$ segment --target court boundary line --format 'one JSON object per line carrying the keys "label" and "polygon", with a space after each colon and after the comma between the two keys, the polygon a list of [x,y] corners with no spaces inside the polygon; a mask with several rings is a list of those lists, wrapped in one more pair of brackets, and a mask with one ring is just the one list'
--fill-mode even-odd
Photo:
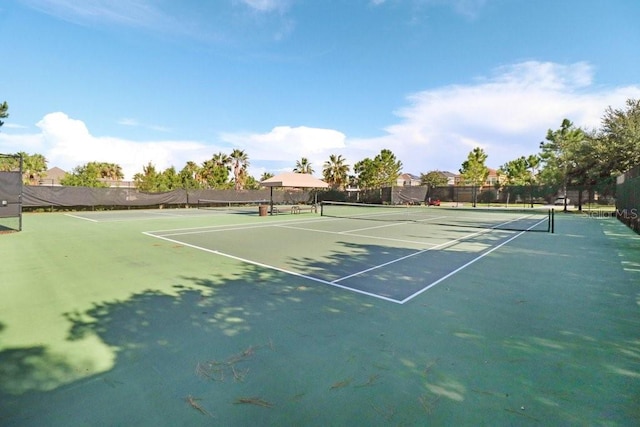
{"label": "court boundary line", "polygon": [[498,245],[487,250],[475,258],[462,265],[423,288],[401,301],[400,304],[407,302],[420,295],[426,291],[432,288],[478,261],[514,240],[527,232],[544,221],[543,219],[539,222],[531,226],[526,230],[524,230],[506,240]]}
{"label": "court boundary line", "polygon": [[[482,253],[476,257],[405,298],[401,300],[339,284],[338,282],[409,258],[418,255],[456,243],[464,239],[470,238],[475,236],[500,230],[494,227],[481,230],[477,232],[425,249],[417,251],[413,253],[361,271],[330,281],[256,261],[230,254],[217,250],[210,249],[166,237],[173,234],[169,234],[165,236],[153,234],[155,232],[141,232],[145,235],[188,247],[239,261],[248,264],[280,272],[289,275],[306,279],[323,284],[390,302],[396,303],[402,305],[418,296],[473,264],[488,255],[499,249],[532,229],[544,221],[542,220],[535,224]],[[194,233],[183,233],[176,235],[190,234]],[[212,230],[215,231],[226,231],[224,230]],[[270,224],[264,224],[263,226],[267,226]]]}
{"label": "court boundary line", "polygon": [[72,214],[66,213],[63,215],[76,219],[83,220],[96,223],[99,223],[100,221],[93,219],[80,216]]}
{"label": "court boundary line", "polygon": [[396,303],[402,304],[399,300],[390,298],[380,295],[334,283],[326,280],[285,269],[256,261],[251,260],[233,255],[217,250],[210,249],[169,238],[152,234],[149,232],[143,232],[145,235],[163,240],[195,249],[232,259],[248,264],[280,272],[289,275],[306,279],[327,285],[340,288],[346,290]]}

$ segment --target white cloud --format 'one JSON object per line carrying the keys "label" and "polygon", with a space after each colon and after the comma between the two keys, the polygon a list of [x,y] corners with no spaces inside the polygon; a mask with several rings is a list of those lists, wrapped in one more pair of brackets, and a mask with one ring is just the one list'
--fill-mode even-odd
{"label": "white cloud", "polygon": [[149,28],[157,26],[161,22],[167,25],[172,20],[151,2],[147,0],[129,0],[124,2],[107,0],[21,0],[26,4],[33,8],[65,20],[79,24],[114,23],[120,25],[142,28]]}
{"label": "white cloud", "polygon": [[369,147],[373,156],[383,148],[390,148],[403,163],[405,171],[417,174],[433,169],[447,169],[455,172],[474,146],[482,146],[489,154],[488,165],[496,167],[521,155],[537,153],[539,144],[544,138],[548,129],[558,128],[563,118],[569,118],[577,125],[588,129],[597,128],[607,106],[622,106],[626,99],[640,97],[640,87],[603,88],[593,87],[593,69],[586,63],[566,65],[531,61],[498,68],[492,77],[478,79],[474,84],[449,86],[418,92],[407,98],[409,105],[395,112],[400,121],[385,128],[386,134],[378,138],[358,140],[347,139],[346,146]]}
{"label": "white cloud", "polygon": [[252,9],[257,11],[262,12],[283,11],[288,8],[291,0],[239,0],[244,4]]}
{"label": "white cloud", "polygon": [[[180,140],[138,141],[92,135],[82,120],[72,119],[62,112],[48,114],[37,124],[41,133],[23,135],[0,132],[0,152],[13,153],[20,151],[45,154],[50,166],[58,166],[67,170],[90,161],[102,161],[120,164],[129,179],[150,161],[162,170],[172,165],[179,169],[189,160],[201,163],[217,152],[229,153],[235,147],[246,151],[251,164],[250,173],[258,178],[263,171],[276,172],[273,167],[292,169],[300,158],[307,157],[318,175],[330,154],[342,154],[350,165],[367,157],[373,158],[382,149],[390,149],[404,165],[403,171],[416,174],[434,169],[457,171],[469,152],[476,146],[482,146],[488,153],[488,165],[495,168],[519,156],[537,153],[548,129],[557,129],[564,118],[570,119],[578,126],[588,129],[598,128],[606,107],[622,108],[628,98],[640,98],[640,86],[602,87],[596,85],[593,70],[586,62],[567,65],[530,61],[497,68],[490,76],[479,78],[468,84],[451,85],[417,92],[407,98],[407,105],[395,112],[398,120],[385,128],[383,134],[374,138],[361,138],[346,135],[340,130],[302,126],[277,126],[266,132],[221,133],[218,137],[220,144]],[[121,124],[140,125],[135,119],[123,119]]]}
{"label": "white cloud", "polygon": [[222,141],[229,143],[240,149],[244,149],[251,159],[262,161],[287,161],[294,167],[296,161],[303,157],[308,158],[316,172],[320,171],[321,165],[328,157],[328,153],[338,152],[345,148],[345,135],[337,130],[307,127],[303,126],[298,127],[278,126],[266,133],[248,133],[242,134],[224,133],[219,136]]}
{"label": "white cloud", "polygon": [[38,153],[43,154],[48,161],[49,167],[57,166],[67,171],[92,161],[109,162],[119,164],[123,169],[126,179],[132,179],[134,174],[142,171],[142,167],[150,161],[161,171],[173,165],[179,170],[190,160],[200,163],[209,158],[216,149],[199,142],[179,140],[143,141],[143,142],[111,137],[93,136],[83,121],[71,118],[61,111],[46,115],[36,126],[42,131],[38,134],[16,135],[0,134],[0,152],[13,153],[20,151],[25,151],[31,154]]}
{"label": "white cloud", "polygon": [[118,124],[125,126],[133,126],[131,127],[139,126],[139,122],[135,119],[129,118],[122,118],[117,121],[117,125]]}

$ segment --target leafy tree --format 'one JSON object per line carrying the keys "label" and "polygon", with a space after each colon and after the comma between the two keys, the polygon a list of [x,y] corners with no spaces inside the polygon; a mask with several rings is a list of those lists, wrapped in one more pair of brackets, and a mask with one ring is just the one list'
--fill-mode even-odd
{"label": "leafy tree", "polygon": [[512,186],[521,186],[530,182],[531,174],[528,167],[527,159],[523,156],[510,161],[501,166],[499,170],[505,178],[505,184]]}
{"label": "leafy tree", "polygon": [[[20,166],[20,159],[16,157],[0,157],[0,171],[8,171],[17,170]],[[16,156],[18,155],[20,154],[16,154]]]}
{"label": "leafy tree", "polygon": [[600,132],[597,136],[601,143],[601,151],[603,152],[600,175],[605,176],[616,176],[625,172],[636,165],[640,164],[640,100],[628,99],[626,102],[626,109],[613,109],[608,106],[602,119],[602,127]]}
{"label": "leafy tree", "polygon": [[97,162],[91,162],[75,167],[71,173],[67,173],[60,181],[61,184],[67,186],[77,186],[99,188],[103,188],[108,186],[102,179],[102,164]]}
{"label": "leafy tree", "polygon": [[245,189],[252,190],[256,190],[260,189],[260,182],[256,180],[253,176],[247,176],[245,180],[244,187]]}
{"label": "leafy tree", "polygon": [[229,173],[231,166],[232,159],[227,155],[221,152],[213,155],[211,159],[204,162],[200,170],[199,177],[200,181],[205,187],[223,189],[229,187]]}
{"label": "leafy tree", "polygon": [[307,158],[303,157],[301,159],[296,162],[296,166],[293,171],[293,172],[298,173],[308,174],[312,174],[314,173],[314,169],[313,169],[311,164],[308,160]]}
{"label": "leafy tree", "polygon": [[245,150],[234,149],[230,155],[230,160],[234,176],[234,184],[235,190],[241,190],[244,188],[244,184],[247,177],[247,169],[249,165],[248,155],[243,151]]}
{"label": "leafy tree", "polygon": [[420,181],[421,185],[427,186],[430,188],[436,187],[443,186],[447,185],[448,181],[447,177],[440,171],[434,170],[426,173],[421,173],[420,177]]}
{"label": "leafy tree", "polygon": [[[507,205],[510,201],[511,191],[511,186],[523,186],[531,182],[531,174],[527,160],[524,156],[510,161],[501,166],[498,171],[499,175],[504,178],[504,183],[507,187]],[[502,184],[499,179],[498,186],[499,188]]]}
{"label": "leafy tree", "polygon": [[199,181],[199,168],[197,164],[192,161],[188,161],[183,168],[179,173],[179,177],[181,184],[182,188],[189,189],[197,189],[202,187]]}
{"label": "leafy tree", "polygon": [[260,181],[264,181],[274,176],[274,174],[269,172],[264,172],[261,177],[260,180]]}
{"label": "leafy tree", "polygon": [[0,171],[8,171],[20,169],[20,156],[22,159],[22,169],[23,171],[22,178],[24,185],[37,185],[42,178],[46,176],[47,164],[46,158],[41,154],[35,154],[31,155],[25,152],[19,152],[14,155],[18,157],[0,158]]}
{"label": "leafy tree", "polygon": [[489,171],[485,163],[488,156],[481,147],[475,147],[468,155],[467,159],[462,164],[462,168],[460,169],[461,177],[464,183],[473,187],[472,193],[473,195],[473,207],[476,207],[477,203],[477,188],[482,186],[488,177]]}
{"label": "leafy tree", "polygon": [[374,159],[366,158],[358,162],[354,166],[354,171],[357,177],[358,186],[363,189],[371,189],[387,187],[395,185],[398,177],[402,168],[402,162],[396,159],[395,155],[389,149],[383,149]]}
{"label": "leafy tree", "polygon": [[556,130],[548,130],[546,138],[547,142],[542,141],[540,145],[541,151],[540,157],[544,163],[544,167],[542,171],[542,177],[546,183],[553,184],[558,184],[562,186],[562,191],[565,198],[564,210],[567,210],[566,201],[567,186],[571,183],[577,183],[583,180],[593,159],[588,154],[586,149],[590,147],[585,142],[585,134],[583,130],[575,127],[573,123],[568,119],[564,119],[561,124],[560,128]]}
{"label": "leafy tree", "polygon": [[529,179],[532,186],[537,180],[538,171],[540,166],[541,160],[538,155],[529,155],[526,159],[527,168],[530,172]]}
{"label": "leafy tree", "polygon": [[328,161],[325,162],[323,166],[323,179],[334,189],[344,189],[347,183],[348,179],[349,165],[345,164],[345,160],[342,155],[331,154]]}
{"label": "leafy tree", "polygon": [[30,155],[25,152],[19,152],[18,155],[22,156],[23,166],[23,183],[30,185],[37,185],[40,180],[46,175],[47,165],[47,159],[41,154],[36,154]]}
{"label": "leafy tree", "polygon": [[[0,119],[7,118],[9,115],[7,111],[8,111],[8,105],[6,101],[2,102],[4,103],[0,103]],[[0,121],[0,126],[1,128],[4,123],[1,119]]]}
{"label": "leafy tree", "polygon": [[100,173],[100,178],[115,181],[121,181],[124,177],[121,166],[114,163],[109,163],[103,162],[99,163]]}
{"label": "leafy tree", "polygon": [[180,176],[176,171],[175,167],[171,166],[163,171],[160,175],[158,181],[158,185],[155,191],[162,192],[174,190],[179,188],[183,188],[182,183]]}
{"label": "leafy tree", "polygon": [[155,166],[150,162],[145,166],[143,166],[143,173],[136,173],[134,176],[134,181],[137,189],[143,192],[157,192],[160,185],[161,174],[157,172]]}

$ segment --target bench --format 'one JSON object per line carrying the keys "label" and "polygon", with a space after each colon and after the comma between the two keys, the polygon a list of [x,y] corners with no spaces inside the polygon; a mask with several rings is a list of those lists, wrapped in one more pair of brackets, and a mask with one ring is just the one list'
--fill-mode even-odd
{"label": "bench", "polygon": [[293,205],[291,208],[291,213],[294,214],[298,214],[304,211],[308,211],[313,213],[317,213],[317,209],[316,205]]}

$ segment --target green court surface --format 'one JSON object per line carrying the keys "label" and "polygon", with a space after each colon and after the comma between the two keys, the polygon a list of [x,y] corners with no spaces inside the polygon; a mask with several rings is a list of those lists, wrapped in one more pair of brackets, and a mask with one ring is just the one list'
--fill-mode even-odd
{"label": "green court surface", "polygon": [[424,219],[385,221],[328,217],[310,213],[263,216],[192,209],[25,214],[22,233],[0,234],[0,426],[201,426],[275,426],[574,425],[637,426],[640,418],[640,237],[611,217],[556,213],[555,233],[521,231],[529,226],[498,228],[486,225],[482,212],[470,213],[459,228],[447,224],[446,217],[463,213],[433,207]]}

